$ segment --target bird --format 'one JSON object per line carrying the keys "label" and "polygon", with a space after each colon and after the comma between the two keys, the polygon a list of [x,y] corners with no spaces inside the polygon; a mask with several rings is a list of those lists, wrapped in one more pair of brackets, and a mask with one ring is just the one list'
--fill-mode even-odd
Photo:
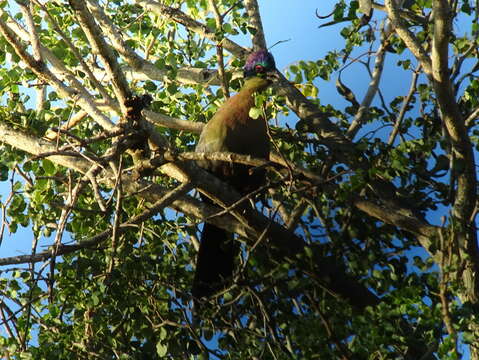
{"label": "bird", "polygon": [[[251,108],[255,105],[254,94],[265,90],[272,82],[275,76],[276,65],[272,54],[265,50],[259,50],[252,53],[247,57],[244,68],[244,83],[238,93],[226,100],[204,127],[194,151],[203,153],[214,152],[231,152],[251,156],[256,158],[269,159],[270,143],[265,119],[261,117],[254,119],[249,115]],[[196,301],[202,298],[209,297],[224,288],[233,275],[235,258],[239,249],[237,244],[233,239],[233,235],[222,229],[206,221],[202,230],[192,289],[192,294]],[[257,189],[264,184],[266,173],[264,169],[255,169],[251,172],[251,166],[221,161],[199,160],[197,164],[234,188],[243,196]],[[206,197],[202,195],[203,202],[214,203]]]}

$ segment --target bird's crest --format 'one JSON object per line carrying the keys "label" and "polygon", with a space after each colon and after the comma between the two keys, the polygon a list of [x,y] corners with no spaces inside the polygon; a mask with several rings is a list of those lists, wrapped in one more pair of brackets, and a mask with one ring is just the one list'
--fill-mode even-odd
{"label": "bird's crest", "polygon": [[266,50],[260,50],[250,54],[247,59],[244,69],[244,77],[257,76],[266,73],[275,69],[275,61],[271,53]]}

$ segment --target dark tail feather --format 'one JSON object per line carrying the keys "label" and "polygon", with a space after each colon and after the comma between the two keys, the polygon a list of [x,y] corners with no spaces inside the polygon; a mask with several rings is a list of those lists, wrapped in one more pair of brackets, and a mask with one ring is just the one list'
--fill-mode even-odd
{"label": "dark tail feather", "polygon": [[211,224],[205,223],[203,229],[201,236],[201,242],[197,260],[195,277],[193,283],[192,293],[195,298],[198,299],[212,295],[224,286],[224,281],[233,275],[234,258],[236,253],[235,249],[235,245],[231,235],[226,231]]}

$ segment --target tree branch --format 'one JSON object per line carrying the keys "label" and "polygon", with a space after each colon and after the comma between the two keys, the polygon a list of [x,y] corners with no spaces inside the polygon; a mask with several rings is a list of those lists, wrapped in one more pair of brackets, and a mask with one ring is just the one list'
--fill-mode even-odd
{"label": "tree branch", "polygon": [[363,124],[367,110],[369,109],[374,98],[379,88],[379,83],[381,78],[385,60],[387,47],[389,42],[388,39],[391,31],[389,29],[389,23],[382,33],[382,40],[381,44],[376,52],[376,55],[374,69],[368,89],[352,122],[346,133],[347,138],[353,139]]}
{"label": "tree branch", "polygon": [[419,75],[420,66],[419,64],[415,70],[414,70],[411,82],[410,88],[407,95],[404,99],[399,113],[394,122],[394,127],[390,134],[388,141],[388,145],[392,146],[399,131],[402,121],[403,120],[409,105],[416,91],[417,82]]}
{"label": "tree branch", "polygon": [[125,101],[132,96],[128,83],[116,59],[116,57],[109,45],[105,42],[102,32],[87,8],[84,1],[80,0],[69,0],[72,7],[75,10],[79,23],[92,47],[92,50],[100,57],[107,72],[120,107],[122,115],[126,117],[127,111]]}
{"label": "tree branch", "polygon": [[19,5],[25,18],[25,22],[27,26],[29,32],[30,38],[30,43],[32,47],[32,54],[34,59],[41,62],[41,55],[40,44],[36,27],[33,19],[32,12],[32,5],[30,1],[26,1],[24,2],[17,2]]}
{"label": "tree branch", "polygon": [[432,75],[433,85],[438,101],[438,106],[441,112],[442,118],[452,142],[452,147],[455,154],[456,158],[464,168],[458,176],[458,188],[456,194],[454,205],[454,214],[461,222],[464,225],[468,224],[476,203],[476,173],[474,156],[471,143],[460,111],[454,96],[454,92],[450,78],[450,72],[448,64],[448,42],[451,26],[451,15],[449,7],[446,0],[435,0],[433,9],[434,17],[434,31],[432,51]]}
{"label": "tree branch", "polygon": [[[408,9],[397,9],[398,13],[401,18],[405,18],[411,20],[415,22],[423,25],[428,23],[428,20],[425,18]],[[387,9],[384,5],[372,2],[372,6],[373,8],[387,13]]]}
{"label": "tree branch", "polygon": [[[477,240],[477,234],[473,215],[477,199],[477,187],[476,168],[473,149],[466,127],[454,95],[454,91],[450,77],[451,75],[448,65],[448,49],[452,18],[451,10],[446,0],[433,0],[434,30],[432,52],[433,85],[437,98],[441,116],[449,135],[456,164],[457,174],[457,185],[452,212],[454,219],[452,226],[455,233],[451,240],[459,253],[459,265],[463,269],[457,273],[464,288],[458,295],[463,302],[479,303],[479,250]],[[470,325],[472,332],[478,335],[479,330],[478,326]]]}
{"label": "tree branch", "polygon": [[155,125],[172,129],[180,130],[184,130],[199,134],[203,128],[205,124],[200,122],[193,122],[188,120],[184,120],[175,118],[159,113],[154,112],[150,110],[144,109],[142,113],[147,121]]}
{"label": "tree branch", "polygon": [[[221,86],[225,97],[229,99],[230,95],[228,81],[225,72],[224,56],[223,55],[222,39],[219,40],[216,45],[217,56],[218,68],[218,73],[221,80]],[[222,24],[223,19],[219,12],[219,10],[215,0],[209,0],[209,6],[214,14],[216,25],[217,30],[219,31],[222,29],[223,23]]]}
{"label": "tree branch", "polygon": [[388,16],[396,32],[416,58],[420,63],[425,72],[428,76],[432,76],[432,67],[430,58],[426,51],[421,44],[414,34],[407,27],[401,17],[400,13],[396,4],[395,0],[385,0],[385,5]]}
{"label": "tree branch", "polygon": [[254,33],[252,35],[253,51],[255,51],[263,49],[267,49],[266,41],[259,9],[259,6],[257,0],[244,0],[244,4],[252,27],[254,29]]}

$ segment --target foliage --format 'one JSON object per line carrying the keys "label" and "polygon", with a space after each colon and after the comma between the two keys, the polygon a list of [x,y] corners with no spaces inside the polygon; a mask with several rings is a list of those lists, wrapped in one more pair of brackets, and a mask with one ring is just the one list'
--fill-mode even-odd
{"label": "foliage", "polygon": [[[269,91],[258,95],[250,116],[271,118],[270,129],[275,153],[267,167],[269,183],[256,210],[233,216],[231,207],[217,217],[210,217],[238,199],[232,190],[194,166],[191,153],[202,125],[212,117],[228,92],[241,88],[240,72],[246,50],[236,43],[251,36],[255,48],[264,42],[255,0],[188,1],[24,1],[0,3],[0,179],[11,194],[2,200],[3,218],[0,239],[25,227],[32,235],[32,254],[0,259],[0,320],[5,330],[0,335],[0,348],[7,359],[147,359],[165,358],[286,359],[458,359],[469,344],[472,359],[478,359],[479,262],[475,224],[477,208],[475,156],[479,147],[477,121],[479,117],[478,90],[477,4],[470,1],[405,1],[401,9],[391,0],[375,7],[371,18],[359,12],[358,1],[336,1],[331,16],[317,19],[322,27],[341,24],[342,49],[331,49],[323,58],[292,63]],[[205,218],[228,230],[238,231],[242,249],[233,285],[207,303],[200,314],[192,315],[191,285],[194,271],[199,225]],[[384,67],[392,67],[412,81],[406,94],[381,81]],[[131,116],[125,109],[126,100],[149,93],[153,101],[140,117]],[[337,103],[325,104],[319,88],[336,80]],[[201,203],[193,187],[220,199],[216,206]],[[358,69],[372,78],[369,84],[348,83]],[[469,27],[465,33],[457,32],[456,21]]]}

